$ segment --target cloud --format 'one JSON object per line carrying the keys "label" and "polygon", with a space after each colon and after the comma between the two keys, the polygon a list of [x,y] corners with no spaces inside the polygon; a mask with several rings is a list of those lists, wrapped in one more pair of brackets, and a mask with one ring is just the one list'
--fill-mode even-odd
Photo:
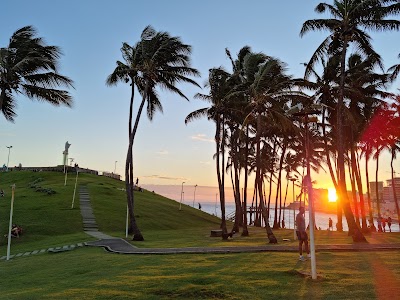
{"label": "cloud", "polygon": [[209,138],[204,134],[199,134],[189,137],[193,140],[199,141],[210,142],[214,142],[214,139]]}
{"label": "cloud", "polygon": [[170,153],[166,150],[162,150],[157,152],[156,153],[156,154],[163,155],[167,155]]}
{"label": "cloud", "polygon": [[172,180],[188,180],[187,178],[179,177],[173,177],[162,175],[146,175],[148,176],[143,176],[144,178],[155,179]]}

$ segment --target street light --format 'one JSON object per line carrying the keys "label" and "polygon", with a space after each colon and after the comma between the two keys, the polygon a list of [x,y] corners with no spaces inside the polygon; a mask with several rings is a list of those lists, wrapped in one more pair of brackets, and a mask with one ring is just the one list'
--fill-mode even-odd
{"label": "street light", "polygon": [[179,210],[181,210],[182,203],[183,191],[183,184],[186,182],[182,182],[181,195],[180,199],[180,203]]}
{"label": "street light", "polygon": [[116,174],[116,167],[117,161],[115,161],[114,174]]}
{"label": "street light", "polygon": [[6,171],[8,172],[9,161],[10,155],[10,151],[12,147],[13,146],[5,146],[9,149],[8,158]]}
{"label": "street light", "polygon": [[308,195],[309,209],[309,216],[310,238],[310,243],[311,265],[311,275],[312,279],[317,279],[316,262],[315,249],[314,228],[315,230],[314,219],[313,194],[312,187],[311,175],[310,160],[308,125],[309,122],[317,122],[316,116],[310,117],[308,116],[318,114],[321,112],[318,110],[304,110],[302,106],[295,107],[294,107],[288,111],[288,114],[295,116],[304,117],[305,129],[305,139],[306,161],[307,169],[306,182]]}
{"label": "street light", "polygon": [[194,192],[193,205],[192,207],[194,207],[195,201],[196,187],[198,186],[197,183],[194,187]]}
{"label": "street light", "polygon": [[292,181],[292,191],[293,207],[293,215],[294,225],[293,223],[294,227],[294,239],[296,240],[297,237],[296,232],[295,215],[295,197],[294,186],[294,182],[298,180],[296,179],[298,178],[292,177],[288,179],[291,181]]}

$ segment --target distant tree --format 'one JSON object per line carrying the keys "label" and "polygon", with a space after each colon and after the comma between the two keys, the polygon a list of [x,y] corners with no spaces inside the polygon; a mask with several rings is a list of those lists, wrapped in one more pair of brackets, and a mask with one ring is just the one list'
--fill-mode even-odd
{"label": "distant tree", "polygon": [[55,46],[48,46],[41,37],[36,37],[36,30],[31,26],[26,26],[13,33],[7,46],[8,47],[0,48],[0,107],[2,115],[9,121],[13,122],[16,116],[16,94],[22,94],[31,99],[47,102],[55,106],[64,105],[70,107],[72,104],[72,98],[67,90],[58,89],[59,86],[72,87],[73,81],[67,77],[63,76],[58,73],[58,61],[61,55],[61,51],[59,47]]}
{"label": "distant tree", "polygon": [[[115,85],[119,82],[128,83],[131,85],[131,93],[129,123],[129,142],[125,170],[128,209],[130,218],[130,231],[133,232],[133,240],[143,240],[143,237],[136,223],[134,212],[134,195],[133,191],[134,187],[133,166],[133,145],[139,122],[144,106],[147,101],[147,117],[152,120],[156,111],[162,111],[162,106],[156,88],[159,87],[177,94],[183,98],[188,99],[176,85],[181,82],[184,82],[199,86],[196,82],[187,76],[199,76],[199,72],[195,69],[190,67],[190,62],[191,46],[182,43],[179,37],[171,37],[169,33],[165,32],[157,32],[151,26],[147,26],[142,32],[140,41],[133,47],[124,42],[121,50],[124,62],[117,61],[117,65],[112,74],[107,77],[106,85]],[[142,97],[135,120],[133,125],[133,103],[135,86]]]}

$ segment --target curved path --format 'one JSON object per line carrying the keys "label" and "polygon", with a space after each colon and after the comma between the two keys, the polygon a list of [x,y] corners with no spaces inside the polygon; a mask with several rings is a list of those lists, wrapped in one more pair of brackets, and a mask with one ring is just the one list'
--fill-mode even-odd
{"label": "curved path", "polygon": [[[86,242],[85,245],[90,246],[102,247],[109,252],[125,254],[187,254],[191,253],[195,254],[206,253],[229,253],[252,252],[298,252],[298,246],[273,245],[238,247],[198,247],[176,248],[138,248],[132,245],[124,239],[110,236],[98,231],[98,227],[91,207],[89,194],[87,190],[86,186],[81,186],[79,191],[81,212],[83,220],[84,228],[85,233],[99,239],[96,241]],[[379,251],[400,250],[400,244],[343,244],[341,245],[316,245],[316,251],[352,251]]]}

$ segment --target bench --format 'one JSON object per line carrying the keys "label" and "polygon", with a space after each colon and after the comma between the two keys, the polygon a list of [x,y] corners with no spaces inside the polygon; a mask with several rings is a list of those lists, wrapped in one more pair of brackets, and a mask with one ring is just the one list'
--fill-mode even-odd
{"label": "bench", "polygon": [[222,237],[222,229],[217,229],[219,230],[211,230],[210,238],[211,237]]}

